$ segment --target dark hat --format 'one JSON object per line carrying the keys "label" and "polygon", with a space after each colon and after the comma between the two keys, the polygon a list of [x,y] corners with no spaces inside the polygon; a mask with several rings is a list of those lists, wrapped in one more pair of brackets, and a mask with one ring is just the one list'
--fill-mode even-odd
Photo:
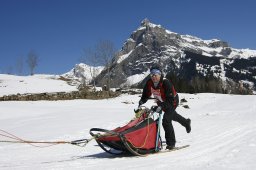
{"label": "dark hat", "polygon": [[152,65],[152,67],[150,68],[150,72],[153,70],[160,70],[158,71],[162,72],[161,69],[161,67],[157,64],[156,64]]}

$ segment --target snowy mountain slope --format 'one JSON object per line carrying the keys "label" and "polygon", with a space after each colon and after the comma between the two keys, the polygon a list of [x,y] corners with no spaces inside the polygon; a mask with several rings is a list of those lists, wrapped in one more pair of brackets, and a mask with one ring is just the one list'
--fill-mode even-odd
{"label": "snowy mountain slope", "polygon": [[188,47],[192,48],[197,49],[203,54],[207,56],[212,56],[230,58],[240,58],[247,59],[251,57],[256,57],[256,50],[246,49],[238,49],[230,47],[229,47],[228,43],[217,39],[205,40],[199,38],[194,36],[188,35],[181,35],[181,39],[182,39],[180,43],[181,46]]}
{"label": "snowy mountain slope", "polygon": [[33,93],[54,92],[75,91],[77,91],[77,88],[75,86],[71,86],[67,84],[67,82],[60,80],[59,81],[60,76],[54,75],[39,75],[41,74],[30,76],[20,76],[10,75],[0,74],[0,96],[21,93],[19,94],[29,93]]}
{"label": "snowy mountain slope", "polygon": [[[189,144],[190,147],[182,150],[168,153],[152,155],[145,157],[116,157],[105,153],[93,140],[84,148],[68,145],[56,145],[51,147],[39,148],[24,144],[12,144],[0,143],[0,169],[96,169],[144,169],[177,169],[181,170],[190,169],[194,170],[217,169],[223,170],[230,169],[255,169],[256,165],[255,161],[256,157],[256,127],[255,123],[256,115],[256,95],[249,96],[213,94],[207,94],[180,94],[180,97],[186,99],[190,109],[186,109],[180,106],[176,109],[182,116],[192,118],[192,132],[187,134],[184,128],[174,122],[178,146]],[[18,102],[0,102],[0,129],[5,130],[18,136],[27,139],[41,141],[72,140],[84,138],[90,138],[89,129],[95,127],[108,129],[112,129],[125,124],[134,116],[133,109],[137,107],[139,99],[138,95],[124,95],[117,98],[105,100],[88,100],[54,101]],[[135,104],[123,104],[124,100]],[[5,140],[7,139],[0,135],[0,140]],[[162,137],[164,137],[163,129],[161,129]],[[147,106],[151,105],[150,101]]]}
{"label": "snowy mountain slope", "polygon": [[79,63],[81,64],[76,64],[75,67],[68,72],[61,75],[63,77],[68,78],[66,79],[71,79],[74,85],[75,84],[84,83],[89,84],[93,78],[94,77],[95,77],[105,68],[102,66],[94,67],[83,63]]}

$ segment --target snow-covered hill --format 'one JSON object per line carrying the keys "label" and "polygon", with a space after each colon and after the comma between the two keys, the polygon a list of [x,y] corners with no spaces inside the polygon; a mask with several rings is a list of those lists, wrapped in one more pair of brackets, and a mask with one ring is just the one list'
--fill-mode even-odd
{"label": "snow-covered hill", "polygon": [[66,81],[60,80],[60,76],[56,75],[39,75],[41,74],[30,76],[18,76],[12,75],[0,74],[0,96],[12,94],[36,93],[51,92],[60,92],[71,91],[75,91],[78,89],[74,86],[72,86],[68,85]]}
{"label": "snow-covered hill", "polygon": [[[0,170],[15,169],[19,170],[36,169],[83,169],[94,170],[102,169],[111,170],[116,169],[125,170],[134,169],[138,170],[155,169],[199,170],[212,169],[225,170],[230,169],[235,170],[246,169],[251,170],[256,169],[256,126],[255,122],[256,118],[256,95],[231,95],[204,93],[206,94],[180,94],[180,99],[185,98],[190,109],[186,109],[180,105],[176,110],[185,117],[189,117],[192,121],[192,130],[190,134],[187,134],[184,128],[175,122],[173,123],[175,129],[177,141],[177,146],[189,144],[188,148],[174,152],[152,155],[145,157],[118,157],[110,155],[97,146],[96,142],[92,141],[84,148],[66,144],[43,148],[34,147],[26,144],[22,144],[0,143]],[[6,131],[17,136],[28,140],[43,141],[69,141],[84,138],[90,138],[89,130],[96,127],[107,129],[112,129],[125,124],[134,116],[133,109],[138,106],[139,95],[123,95],[116,98],[101,100],[81,100],[59,101],[8,101],[0,102],[0,140],[10,140],[4,136]],[[51,79],[44,79],[41,83],[37,76],[30,76],[29,82],[34,82],[34,87],[30,86],[25,92],[40,91],[42,87],[49,88],[44,90],[51,90],[54,88],[61,91],[70,90],[64,85],[57,84],[55,87],[47,87],[55,85]],[[14,84],[17,91],[20,92],[24,88],[22,84],[29,80],[24,78],[19,82],[8,81],[1,79],[0,89],[4,92],[4,86]],[[153,104],[150,100],[145,106],[150,106]],[[162,138],[164,139],[163,129],[161,129]]]}
{"label": "snow-covered hill", "polygon": [[[76,65],[75,66],[75,67],[68,72],[61,75],[50,75],[38,74],[31,76],[18,76],[14,75],[0,74],[0,96],[11,94],[16,94],[33,93],[54,92],[73,91],[77,91],[77,88],[79,84],[84,83],[89,84],[87,83],[91,82],[93,76],[97,76],[104,68],[103,66],[95,67],[89,66],[85,64],[81,63]],[[68,80],[68,82],[63,80],[63,78],[67,80]]]}

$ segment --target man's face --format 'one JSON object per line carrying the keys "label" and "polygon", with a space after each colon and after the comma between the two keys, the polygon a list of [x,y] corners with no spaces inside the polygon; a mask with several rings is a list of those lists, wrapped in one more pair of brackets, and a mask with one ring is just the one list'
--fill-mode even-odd
{"label": "man's face", "polygon": [[151,78],[154,83],[158,83],[160,81],[161,75],[159,74],[151,74]]}

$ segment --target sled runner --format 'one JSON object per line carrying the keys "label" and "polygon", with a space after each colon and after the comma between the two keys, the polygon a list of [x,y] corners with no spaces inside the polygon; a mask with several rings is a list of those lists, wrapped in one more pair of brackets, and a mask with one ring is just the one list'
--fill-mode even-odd
{"label": "sled runner", "polygon": [[152,111],[152,109],[144,108],[136,111],[136,118],[132,120],[127,124],[125,126],[116,128],[112,130],[109,130],[97,128],[92,128],[89,133],[94,137],[99,146],[105,151],[111,154],[117,154],[130,153],[134,155],[141,156],[150,153],[158,152],[162,147],[162,142],[160,134],[160,129],[159,129],[161,125],[159,123],[161,119],[161,114]]}

